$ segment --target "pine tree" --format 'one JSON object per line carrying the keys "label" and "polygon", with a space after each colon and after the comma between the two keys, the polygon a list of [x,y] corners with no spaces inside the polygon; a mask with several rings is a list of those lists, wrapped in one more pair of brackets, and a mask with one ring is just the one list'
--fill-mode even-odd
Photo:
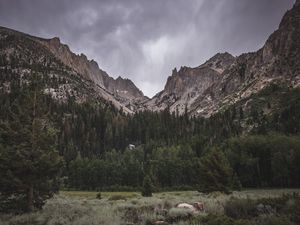
{"label": "pine tree", "polygon": [[227,193],[231,184],[232,173],[232,169],[229,164],[229,163],[224,154],[220,150],[216,149],[212,149],[209,153],[202,158],[200,162],[200,183],[200,187],[199,191],[202,192],[206,192],[219,191]]}
{"label": "pine tree", "polygon": [[146,197],[150,197],[152,196],[153,188],[153,187],[150,176],[148,175],[147,174],[144,178],[143,183],[142,192],[142,196]]}
{"label": "pine tree", "polygon": [[24,87],[24,91],[16,100],[12,106],[13,112],[9,121],[0,124],[0,133],[3,145],[0,148],[0,211],[11,210],[18,210],[31,211],[35,208],[40,208],[46,199],[52,196],[53,193],[58,190],[57,174],[62,166],[62,161],[56,149],[56,131],[52,126],[47,115],[47,106],[44,104],[45,100],[38,82],[36,75],[29,87]]}
{"label": "pine tree", "polygon": [[241,191],[242,189],[242,185],[236,173],[235,172],[232,178],[232,184],[231,186],[233,190]]}

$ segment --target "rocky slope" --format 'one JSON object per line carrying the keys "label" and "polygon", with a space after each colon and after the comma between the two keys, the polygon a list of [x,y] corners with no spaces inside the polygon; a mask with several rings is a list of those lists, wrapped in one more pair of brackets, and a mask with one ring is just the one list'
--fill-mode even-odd
{"label": "rocky slope", "polygon": [[181,67],[179,71],[175,68],[172,73],[172,76],[169,77],[163,91],[159,93],[146,103],[146,108],[156,111],[163,110],[168,107],[171,112],[175,112],[179,114],[185,113],[186,108],[189,112],[197,100],[203,96],[205,92],[212,84],[217,83],[221,81],[223,72],[229,68],[234,64],[235,60],[233,56],[228,53],[224,53],[222,54],[218,54],[199,67],[193,68],[185,67]]}
{"label": "rocky slope", "polygon": [[134,106],[136,102],[147,99],[144,95],[134,84],[131,80],[119,77],[115,79],[111,77],[104,71],[100,69],[97,63],[93,60],[88,60],[84,54],[77,55],[70,51],[68,46],[60,42],[59,38],[55,37],[55,38],[49,40],[45,40],[39,41],[44,45],[56,56],[66,65],[73,69],[80,74],[81,74],[86,78],[92,81],[97,85],[105,89],[111,93],[118,101],[134,110],[135,110]]}
{"label": "rocky slope", "polygon": [[[114,79],[108,75],[105,71],[101,70],[96,62],[92,60],[88,60],[84,54],[77,55],[72,52],[67,45],[61,43],[59,38],[48,39],[44,39],[32,36],[6,28],[0,26],[0,39],[1,43],[0,50],[0,58],[4,60],[3,67],[11,69],[21,77],[29,73],[37,72],[41,74],[45,74],[49,77],[54,77],[58,79],[58,84],[53,85],[49,85],[45,92],[51,95],[58,100],[65,101],[69,96],[73,96],[77,101],[81,102],[85,101],[89,98],[99,99],[110,102],[119,109],[121,108],[128,113],[133,113],[138,102],[148,100],[139,89],[130,80],[121,78]],[[10,81],[7,81],[0,86],[9,90]]]}
{"label": "rocky slope", "polygon": [[45,76],[45,80],[51,79],[56,81],[47,83],[45,92],[62,101],[66,101],[70,96],[79,102],[83,102],[90,98],[110,102],[119,109],[123,108],[124,112],[131,113],[141,110],[161,111],[167,109],[180,115],[187,111],[191,115],[209,117],[214,114],[233,104],[249,98],[271,84],[278,83],[294,88],[300,86],[300,0],[297,0],[293,8],[286,13],[281,22],[278,29],[268,39],[263,47],[256,52],[244,54],[235,57],[227,53],[219,53],[203,64],[195,68],[182,67],[178,70],[174,69],[163,90],[151,99],[147,99],[131,80],[119,77],[115,79],[109,76],[105,71],[101,70],[96,62],[88,59],[84,54],[77,55],[72,52],[67,45],[61,43],[59,38],[45,39],[35,37],[9,29],[0,27],[0,68],[3,80],[0,84],[0,89],[8,91],[12,88],[12,81],[8,77],[8,73],[18,77],[21,83],[26,82],[26,75],[36,72],[41,76]]}
{"label": "rocky slope", "polygon": [[238,57],[234,57],[227,53],[217,54],[201,66],[194,68],[183,67],[178,71],[174,69],[165,86],[164,90],[145,103],[145,107],[150,110],[159,111],[168,108],[171,112],[175,112],[181,114],[187,111],[192,115],[208,117],[226,107],[250,96],[258,92],[273,83],[284,83],[292,87],[298,87],[300,84],[300,1],[297,0],[293,8],[287,12],[283,18],[277,31],[272,34],[262,48],[256,52],[244,54]]}
{"label": "rocky slope", "polygon": [[140,107],[141,103],[147,101],[148,97],[144,96],[143,92],[137,88],[133,82],[129,79],[123,78],[119,76],[117,79],[112,78],[107,75],[108,76],[104,76],[104,87],[111,93],[112,93],[113,97],[120,102],[129,109],[133,111],[133,112],[137,111]]}

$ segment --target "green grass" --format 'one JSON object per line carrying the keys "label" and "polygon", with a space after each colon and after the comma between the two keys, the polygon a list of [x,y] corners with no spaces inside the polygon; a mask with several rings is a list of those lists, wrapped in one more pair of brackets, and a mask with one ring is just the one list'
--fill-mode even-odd
{"label": "green grass", "polygon": [[[97,193],[99,192],[89,191],[60,191],[60,195],[66,196],[69,197],[74,197],[92,199],[96,199]],[[140,196],[140,193],[136,192],[101,192],[101,197],[104,198],[109,198],[113,196],[121,196],[125,198],[132,198]]]}
{"label": "green grass", "polygon": [[[285,193],[300,192],[300,189],[277,189],[271,188],[273,189],[246,189],[240,192],[234,192],[230,195],[226,196],[233,196],[241,198],[249,197],[251,198],[274,197],[281,195]],[[154,197],[160,198],[167,198],[171,197],[172,198],[180,196],[183,198],[188,198],[200,196],[205,196],[209,198],[214,195],[218,195],[218,193],[213,193],[208,195],[204,195],[195,191],[171,191],[167,192],[154,193]],[[97,193],[99,192],[93,191],[60,191],[60,195],[64,196],[77,198],[96,199]],[[102,199],[103,198],[109,199],[112,196],[121,196],[128,199],[135,198],[140,198],[143,196],[138,192],[101,192]],[[223,195],[219,193],[220,197]]]}
{"label": "green grass", "polygon": [[[41,211],[34,212],[29,214],[17,215],[7,215],[0,214],[0,224],[3,225],[85,225],[103,225],[138,224],[145,225],[158,220],[164,220],[168,219],[174,221],[173,224],[177,224],[188,225],[189,223],[184,221],[184,218],[188,218],[188,213],[183,210],[175,208],[176,204],[183,202],[189,203],[198,202],[204,202],[205,212],[200,215],[223,215],[226,202],[232,198],[243,199],[249,198],[249,199],[272,198],[282,196],[283,193],[291,193],[296,192],[300,193],[300,189],[251,189],[238,192],[234,192],[228,196],[221,193],[202,194],[195,191],[181,191],[156,193],[151,197],[142,197],[140,193],[136,192],[101,192],[101,199],[95,198],[98,192],[80,191],[62,191],[51,199],[49,199]],[[154,210],[158,208],[166,209],[167,215],[161,215]]]}

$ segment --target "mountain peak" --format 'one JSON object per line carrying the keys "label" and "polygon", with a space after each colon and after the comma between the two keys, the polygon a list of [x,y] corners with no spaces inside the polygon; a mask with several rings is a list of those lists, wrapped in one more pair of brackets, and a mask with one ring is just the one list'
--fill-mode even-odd
{"label": "mountain peak", "polygon": [[115,79],[118,80],[125,80],[120,76],[119,76]]}
{"label": "mountain peak", "polygon": [[176,66],[172,71],[172,76],[177,75],[178,72]]}
{"label": "mountain peak", "polygon": [[185,112],[185,108],[187,107],[189,114],[192,115],[208,117],[228,106],[244,99],[252,97],[251,95],[259,92],[266,87],[276,82],[280,82],[289,86],[294,87],[300,86],[300,79],[299,75],[300,67],[300,41],[299,37],[300,31],[300,0],[297,0],[293,8],[285,14],[280,24],[279,29],[271,35],[262,49],[256,52],[243,54],[241,56],[235,57],[227,52],[217,54],[212,57],[203,64],[195,68],[181,67],[179,71],[175,69],[172,72],[172,76],[169,77],[163,91],[156,95],[149,101],[145,103],[146,108],[156,111],[160,111],[169,108],[170,112],[175,112],[181,114]]}
{"label": "mountain peak", "polygon": [[211,63],[219,61],[227,61],[231,60],[231,61],[235,59],[235,57],[230,54],[231,53],[225,52],[223,53],[218,53],[212,57],[208,60],[207,60],[205,64],[207,63]]}
{"label": "mountain peak", "polygon": [[50,38],[50,42],[54,43],[55,44],[60,44],[61,42],[60,43],[60,38],[59,37],[55,37],[51,39]]}
{"label": "mountain peak", "polygon": [[82,53],[81,52],[80,57],[84,60],[88,60],[86,55]]}
{"label": "mountain peak", "polygon": [[[299,37],[300,31],[300,5],[298,0],[295,4],[293,8],[288,11],[287,12],[282,19],[278,29],[269,37],[265,45],[262,50],[262,58],[265,63],[277,64],[279,63],[274,61],[280,59],[281,64],[293,65],[293,70],[290,70],[290,72],[294,71],[295,72],[300,69],[299,61],[300,59],[299,53],[300,51],[300,41]],[[281,71],[277,71],[275,72],[282,73]]]}
{"label": "mountain peak", "polygon": [[227,52],[223,52],[225,53],[218,53],[212,57],[203,64],[198,67],[199,68],[209,67],[210,68],[216,71],[220,74],[222,73],[228,68],[235,62],[235,57],[233,56],[229,53]]}

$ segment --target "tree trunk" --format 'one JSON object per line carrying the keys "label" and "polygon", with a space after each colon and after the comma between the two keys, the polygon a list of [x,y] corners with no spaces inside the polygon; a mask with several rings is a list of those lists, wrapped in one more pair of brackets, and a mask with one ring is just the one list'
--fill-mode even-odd
{"label": "tree trunk", "polygon": [[[33,152],[36,148],[36,143],[35,130],[36,112],[36,98],[37,100],[36,89],[34,93],[33,106],[33,112],[32,129],[32,147],[31,151]],[[27,198],[27,209],[30,213],[32,211],[34,207],[33,206],[33,187],[31,184],[28,189]],[[31,160],[33,160],[32,153],[31,155]]]}
{"label": "tree trunk", "polygon": [[33,209],[33,186],[31,186],[28,188],[27,199],[27,209],[30,213]]}

